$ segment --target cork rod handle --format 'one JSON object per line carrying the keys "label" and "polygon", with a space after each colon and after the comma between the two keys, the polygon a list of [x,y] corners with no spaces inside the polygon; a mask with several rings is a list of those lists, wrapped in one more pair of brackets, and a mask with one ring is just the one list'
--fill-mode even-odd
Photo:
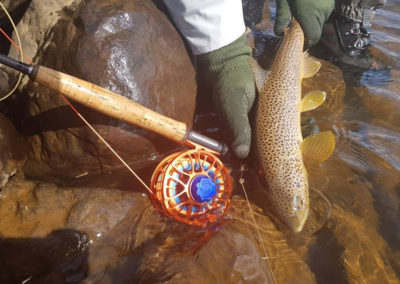
{"label": "cork rod handle", "polygon": [[88,107],[110,116],[134,125],[150,130],[179,143],[183,143],[186,137],[187,133],[186,125],[183,123],[162,115],[122,96],[101,87],[77,78],[42,66],[38,66],[37,73],[34,80],[36,82],[61,93],[67,97]]}

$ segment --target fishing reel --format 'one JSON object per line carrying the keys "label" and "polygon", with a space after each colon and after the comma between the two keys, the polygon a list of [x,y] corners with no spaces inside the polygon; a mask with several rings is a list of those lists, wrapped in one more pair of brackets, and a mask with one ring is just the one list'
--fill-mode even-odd
{"label": "fishing reel", "polygon": [[222,216],[229,205],[232,191],[232,186],[229,174],[223,164],[212,151],[195,144],[195,148],[190,150],[173,154],[167,157],[158,165],[153,174],[150,188],[152,192],[150,195],[153,205],[162,213],[179,221],[190,225],[201,226],[205,226],[207,223],[216,221],[218,217]]}

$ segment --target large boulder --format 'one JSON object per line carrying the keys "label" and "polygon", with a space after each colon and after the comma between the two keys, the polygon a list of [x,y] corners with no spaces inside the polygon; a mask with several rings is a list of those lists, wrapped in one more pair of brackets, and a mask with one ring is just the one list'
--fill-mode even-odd
{"label": "large boulder", "polygon": [[[42,53],[50,43],[49,38],[52,35],[51,30],[58,21],[71,11],[75,10],[78,5],[82,0],[66,0],[64,1],[50,0],[43,1],[39,0],[8,0],[3,2],[5,7],[9,12],[17,26],[21,41],[24,53],[30,58],[35,61],[41,57]],[[0,70],[0,77],[7,79],[6,83],[1,82],[1,88],[9,89],[15,84],[17,72],[9,68],[2,66]],[[20,54],[18,50],[10,45],[3,36],[1,51],[6,52],[9,50],[3,50],[3,48],[10,48],[9,52],[9,56],[16,59],[20,59]],[[7,17],[3,14],[0,20],[6,32],[10,34],[13,33],[12,38],[14,42],[18,43],[16,35]],[[29,79],[24,76],[22,82],[19,86],[19,90],[23,90]]]}
{"label": "large boulder", "polygon": [[[149,0],[84,1],[73,14],[65,11],[55,26],[47,36],[46,48],[39,51],[41,65],[87,80],[124,96],[164,115],[186,123],[190,127],[193,119],[196,89],[194,69],[181,38],[164,14]],[[29,137],[30,147],[30,158],[24,170],[28,176],[44,179],[59,177],[68,178],[84,173],[95,173],[112,169],[120,166],[119,162],[88,128],[77,117],[56,92],[35,84],[29,84],[26,91],[28,95],[18,104],[26,106],[20,121],[22,132]],[[164,153],[174,150],[177,146],[155,134],[126,124],[79,105],[75,105],[78,109],[95,128],[134,168],[139,169],[160,158]]]}

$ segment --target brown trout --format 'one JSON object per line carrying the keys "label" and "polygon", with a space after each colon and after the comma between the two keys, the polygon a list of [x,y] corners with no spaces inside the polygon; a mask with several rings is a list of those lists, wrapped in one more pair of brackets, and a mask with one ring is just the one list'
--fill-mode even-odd
{"label": "brown trout", "polygon": [[275,212],[281,220],[285,223],[295,232],[301,231],[307,219],[309,210],[308,180],[306,170],[303,163],[303,154],[321,162],[327,159],[333,151],[335,142],[333,134],[329,131],[323,132],[310,136],[303,140],[301,132],[300,116],[301,112],[313,109],[323,103],[326,93],[319,91],[312,91],[301,100],[301,80],[312,76],[320,69],[320,63],[303,51],[304,37],[303,31],[297,21],[293,19],[290,28],[285,31],[285,35],[269,72],[262,69],[254,60],[249,61],[254,73],[259,96],[256,108],[254,132],[256,152],[260,165],[264,182],[268,185],[269,191],[268,196]]}

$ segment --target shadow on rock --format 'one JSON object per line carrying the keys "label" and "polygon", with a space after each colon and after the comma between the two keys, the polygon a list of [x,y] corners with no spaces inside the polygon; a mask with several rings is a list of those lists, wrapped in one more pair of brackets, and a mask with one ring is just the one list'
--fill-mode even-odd
{"label": "shadow on rock", "polygon": [[0,283],[22,283],[29,280],[29,283],[77,283],[86,277],[88,270],[87,260],[88,254],[88,237],[79,231],[67,229],[63,229],[54,231],[44,238],[0,238]]}

